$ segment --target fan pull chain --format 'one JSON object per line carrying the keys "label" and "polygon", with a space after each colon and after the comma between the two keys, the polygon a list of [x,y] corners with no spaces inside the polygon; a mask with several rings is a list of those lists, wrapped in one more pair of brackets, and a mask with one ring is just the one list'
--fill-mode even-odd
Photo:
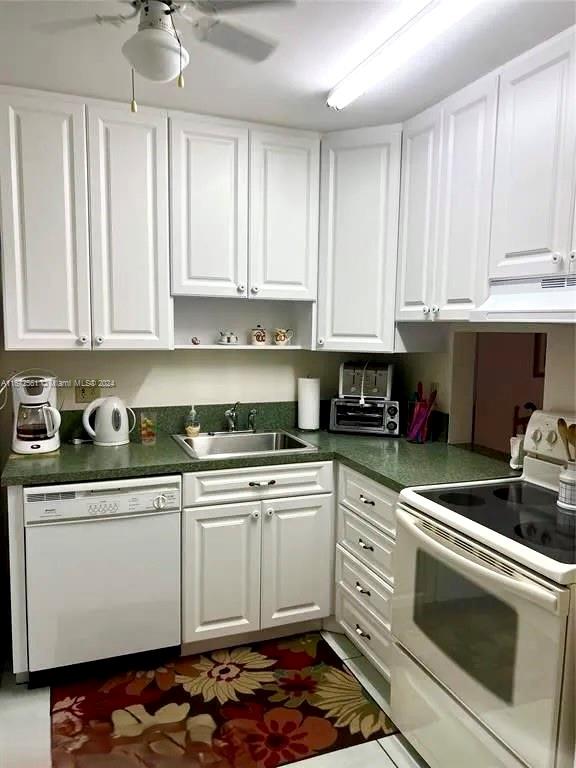
{"label": "fan pull chain", "polygon": [[170,11],[170,18],[177,41],[179,45],[179,74],[177,82],[177,88],[184,88],[184,79],[182,65],[182,44],[180,36],[174,22],[172,11]]}
{"label": "fan pull chain", "polygon": [[132,68],[131,71],[132,98],[130,106],[132,113],[137,113],[138,107],[135,97],[135,75],[134,68]]}

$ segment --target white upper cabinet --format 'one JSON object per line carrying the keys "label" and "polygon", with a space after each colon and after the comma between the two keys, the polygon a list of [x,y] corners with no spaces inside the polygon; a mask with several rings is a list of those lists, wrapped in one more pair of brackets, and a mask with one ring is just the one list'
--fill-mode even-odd
{"label": "white upper cabinet", "polygon": [[318,346],[322,349],[375,352],[393,351],[401,142],[401,125],[328,133],[322,140],[320,262],[318,324]]}
{"label": "white upper cabinet", "polygon": [[329,616],[332,610],[333,558],[334,552],[333,495],[274,500],[262,502],[262,548],[261,629]]}
{"label": "white upper cabinet", "polygon": [[164,111],[142,108],[134,115],[123,105],[94,104],[88,107],[90,215],[94,347],[102,349],[169,349],[173,342],[173,315],[169,275],[167,118]]}
{"label": "white upper cabinet", "polygon": [[89,349],[91,336],[85,124],[84,107],[80,102],[48,94],[43,95],[5,92],[0,95],[0,183],[5,349]]}
{"label": "white upper cabinet", "polygon": [[170,117],[171,176],[170,180],[171,198],[172,291],[174,295],[230,297],[247,295],[248,232],[248,129],[221,121],[214,121],[192,116],[175,115]]}
{"label": "white upper cabinet", "polygon": [[473,309],[485,299],[488,289],[488,267],[498,85],[498,74],[490,74],[405,123],[399,247],[398,297],[397,319],[403,321],[466,320]]}
{"label": "white upper cabinet", "polygon": [[397,320],[425,320],[429,316],[433,281],[433,272],[436,249],[442,119],[442,108],[439,104],[405,123],[403,130],[403,149],[399,246]]}
{"label": "white upper cabinet", "polygon": [[498,74],[491,74],[452,96],[443,103],[443,122],[438,214],[438,237],[430,311],[435,318],[446,320],[467,320],[470,311],[484,300],[488,292],[488,268],[497,107]]}
{"label": "white upper cabinet", "polygon": [[319,138],[315,135],[283,131],[252,130],[250,136],[250,244],[249,291],[252,298],[272,299],[315,300],[317,292],[319,176]]}
{"label": "white upper cabinet", "polygon": [[490,278],[537,276],[564,272],[568,267],[567,259],[570,249],[570,226],[574,188],[576,119],[575,36],[572,28],[509,63],[502,70],[495,173],[494,206],[490,263]]}

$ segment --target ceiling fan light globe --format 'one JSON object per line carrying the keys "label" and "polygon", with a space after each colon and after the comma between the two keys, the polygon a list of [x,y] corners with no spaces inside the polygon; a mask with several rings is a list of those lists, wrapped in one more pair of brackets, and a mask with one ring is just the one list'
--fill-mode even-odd
{"label": "ceiling fan light globe", "polygon": [[158,82],[168,82],[178,77],[180,71],[186,68],[189,62],[189,55],[186,49],[182,47],[180,56],[180,47],[177,40],[169,33],[156,29],[142,29],[137,32],[122,45],[122,52],[135,71],[146,79]]}

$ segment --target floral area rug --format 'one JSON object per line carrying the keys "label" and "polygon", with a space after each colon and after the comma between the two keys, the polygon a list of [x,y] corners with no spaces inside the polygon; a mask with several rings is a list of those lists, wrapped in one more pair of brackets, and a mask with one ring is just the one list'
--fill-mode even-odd
{"label": "floral area rug", "polygon": [[157,669],[129,671],[108,679],[95,679],[51,689],[52,768],[273,768],[396,733],[397,729],[360,686],[318,632],[300,636],[177,659]]}

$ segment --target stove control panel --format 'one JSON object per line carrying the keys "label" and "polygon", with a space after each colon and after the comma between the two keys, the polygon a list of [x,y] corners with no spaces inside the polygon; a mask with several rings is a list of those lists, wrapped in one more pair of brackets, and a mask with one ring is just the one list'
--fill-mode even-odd
{"label": "stove control panel", "polygon": [[[524,451],[529,455],[565,463],[567,459],[566,450],[558,428],[558,420],[562,418],[568,425],[576,423],[576,414],[570,414],[558,412],[549,412],[537,410],[532,414],[527,429],[524,441]],[[576,449],[572,448],[573,454]]]}

